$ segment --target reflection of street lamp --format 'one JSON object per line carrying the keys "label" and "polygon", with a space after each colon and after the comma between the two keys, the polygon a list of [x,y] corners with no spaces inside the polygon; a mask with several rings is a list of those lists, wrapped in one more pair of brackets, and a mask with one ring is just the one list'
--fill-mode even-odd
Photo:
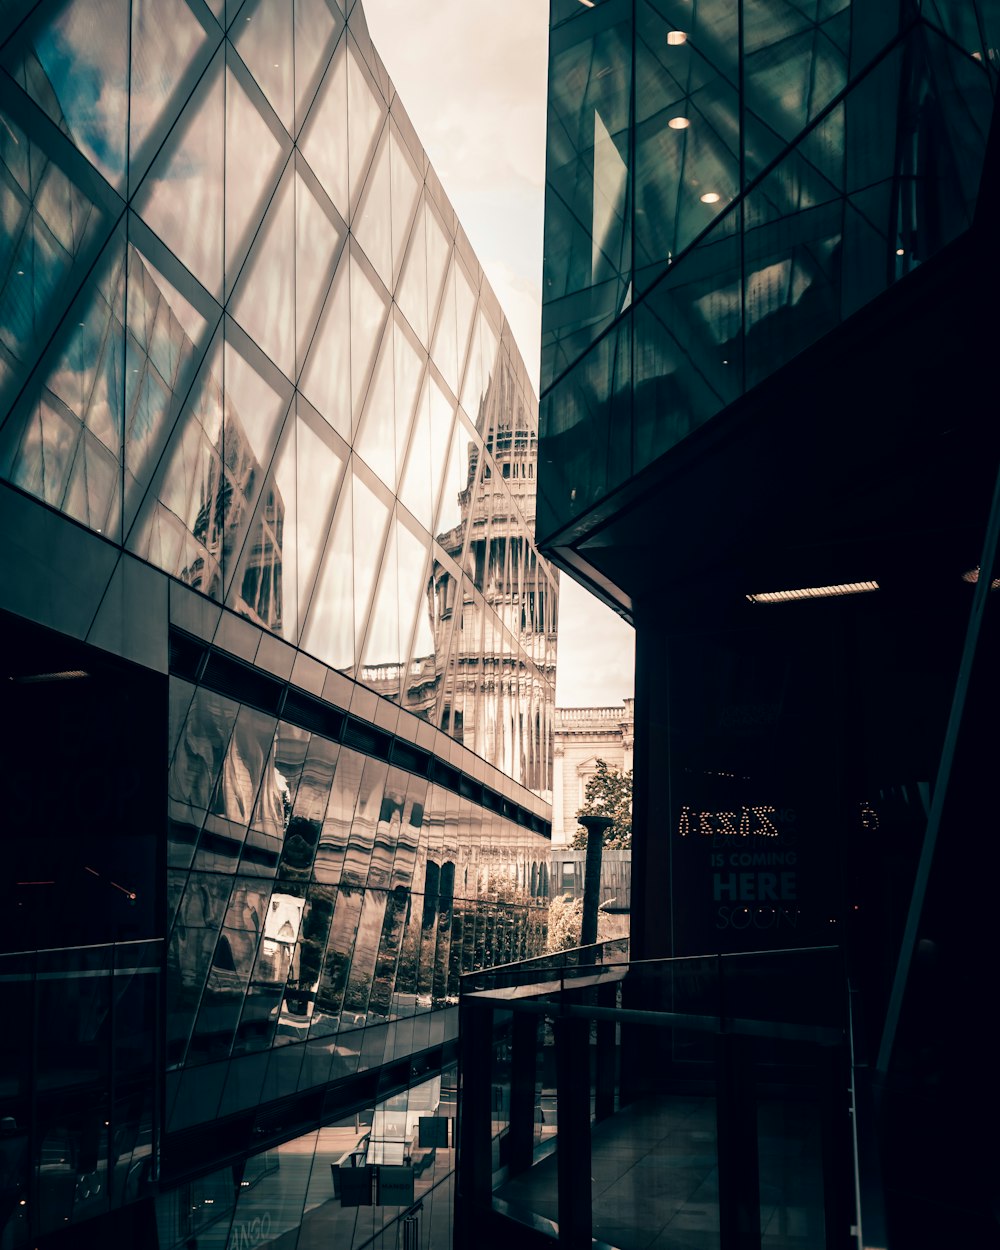
{"label": "reflection of street lamp", "polygon": [[577,819],[587,832],[587,848],[585,866],[583,909],[580,944],[584,946],[595,944],[597,940],[598,912],[603,842],[604,835],[614,824],[613,818],[606,815],[578,814]]}

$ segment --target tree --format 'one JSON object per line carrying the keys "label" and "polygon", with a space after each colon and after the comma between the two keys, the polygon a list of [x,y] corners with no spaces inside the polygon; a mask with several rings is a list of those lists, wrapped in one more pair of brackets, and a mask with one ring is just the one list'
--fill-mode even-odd
{"label": "tree", "polygon": [[[604,815],[612,817],[614,822],[605,834],[603,845],[610,849],[630,849],[632,826],[632,769],[625,773],[608,765],[604,760],[597,759],[595,773],[586,784],[584,805],[578,815]],[[575,848],[586,848],[587,840],[586,831],[580,828],[571,844]]]}
{"label": "tree", "polygon": [[546,949],[548,954],[579,947],[582,921],[582,900],[565,895],[553,898],[550,902],[548,910],[548,931]]}

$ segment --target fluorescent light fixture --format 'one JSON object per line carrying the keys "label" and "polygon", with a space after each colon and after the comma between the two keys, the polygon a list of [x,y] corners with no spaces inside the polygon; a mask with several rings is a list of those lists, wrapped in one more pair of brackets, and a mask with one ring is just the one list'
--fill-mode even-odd
{"label": "fluorescent light fixture", "polygon": [[669,119],[668,125],[671,129],[678,130],[686,129],[691,125],[689,118],[682,116],[676,116]]}
{"label": "fluorescent light fixture", "polygon": [[794,589],[745,595],[750,603],[773,603],[815,598],[843,596],[871,592],[879,589],[878,583],[873,581]]}
{"label": "fluorescent light fixture", "polygon": [[[962,580],[970,584],[974,584],[978,583],[980,572],[979,566],[965,572],[962,576]],[[1000,578],[996,578],[991,581],[990,591],[1000,589]]]}
{"label": "fluorescent light fixture", "polygon": [[705,192],[700,198],[702,203],[709,204],[714,204],[719,202],[721,198],[720,194],[715,192]]}
{"label": "fluorescent light fixture", "polygon": [[594,0],[580,0],[580,3],[586,7],[590,8],[594,7]]}
{"label": "fluorescent light fixture", "polygon": [[82,670],[66,670],[62,671],[20,676],[12,679],[17,682],[24,684],[60,682],[87,678],[89,673]]}
{"label": "fluorescent light fixture", "polygon": [[667,33],[666,41],[668,45],[675,46],[683,45],[687,40],[687,33],[679,30],[675,30]]}

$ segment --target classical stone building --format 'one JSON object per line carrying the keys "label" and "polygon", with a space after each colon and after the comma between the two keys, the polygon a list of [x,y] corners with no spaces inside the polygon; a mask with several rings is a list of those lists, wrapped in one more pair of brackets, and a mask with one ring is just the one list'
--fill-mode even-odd
{"label": "classical stone building", "polygon": [[628,698],[616,707],[557,708],[555,714],[552,839],[553,847],[571,842],[577,831],[576,814],[583,805],[586,785],[595,772],[598,759],[623,772],[631,771],[633,755],[634,699]]}

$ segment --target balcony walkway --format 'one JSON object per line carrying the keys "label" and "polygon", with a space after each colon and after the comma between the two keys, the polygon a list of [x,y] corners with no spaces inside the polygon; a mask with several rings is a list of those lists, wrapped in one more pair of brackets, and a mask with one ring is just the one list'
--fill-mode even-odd
{"label": "balcony walkway", "polygon": [[[594,1239],[621,1250],[718,1250],[720,1233],[715,1098],[662,1096],[627,1108],[592,1127],[592,1199]],[[823,1182],[819,1162],[819,1121],[815,1104],[762,1101],[758,1106],[761,1231],[761,1250],[812,1250],[824,1244]],[[557,1222],[557,1159],[554,1152],[494,1191],[512,1216],[530,1220],[532,1213]]]}

